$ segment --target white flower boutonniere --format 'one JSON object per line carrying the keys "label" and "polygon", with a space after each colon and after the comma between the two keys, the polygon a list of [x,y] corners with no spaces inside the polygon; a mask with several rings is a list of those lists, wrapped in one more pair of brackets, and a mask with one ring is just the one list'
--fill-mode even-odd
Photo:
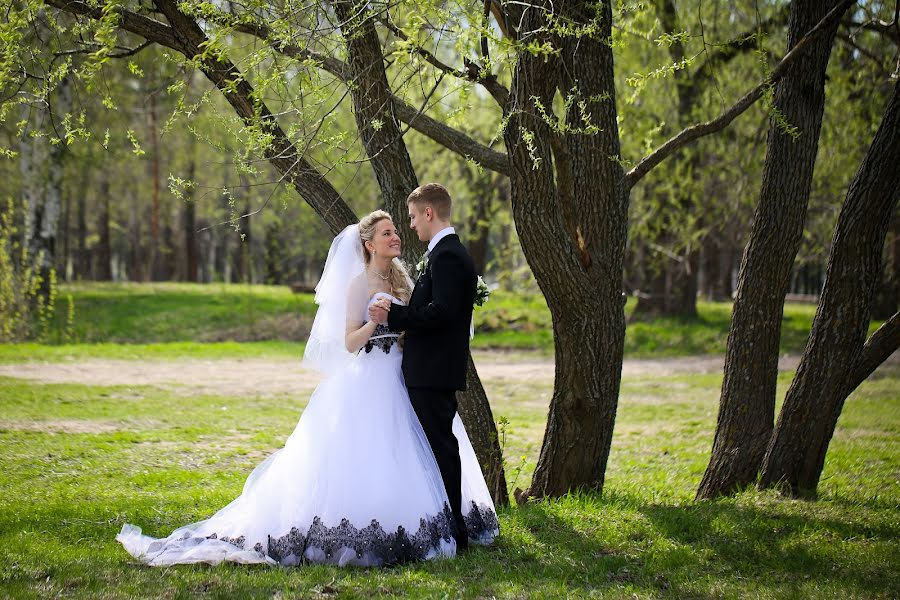
{"label": "white flower boutonniere", "polygon": [[424,272],[428,265],[429,253],[427,250],[415,266],[417,274],[417,277],[420,277]]}
{"label": "white flower boutonniere", "polygon": [[490,295],[490,291],[484,279],[479,274],[475,293],[474,304],[479,307],[483,306],[488,300]]}

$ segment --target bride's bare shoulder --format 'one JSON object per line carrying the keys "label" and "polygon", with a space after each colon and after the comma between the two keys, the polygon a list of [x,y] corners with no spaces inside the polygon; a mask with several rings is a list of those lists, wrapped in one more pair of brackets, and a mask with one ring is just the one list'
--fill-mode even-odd
{"label": "bride's bare shoulder", "polygon": [[360,298],[364,297],[368,298],[369,294],[369,283],[365,272],[362,272],[350,281],[349,290],[350,295],[355,298]]}

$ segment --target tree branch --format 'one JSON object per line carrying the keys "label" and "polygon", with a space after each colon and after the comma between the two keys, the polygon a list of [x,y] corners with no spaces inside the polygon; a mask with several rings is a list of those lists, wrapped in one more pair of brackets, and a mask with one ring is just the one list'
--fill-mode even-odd
{"label": "tree branch", "polygon": [[[464,58],[465,70],[455,69],[444,63],[428,50],[416,45],[411,45],[415,52],[436,68],[454,77],[482,85],[491,95],[501,108],[506,106],[509,98],[509,91],[497,80],[495,75],[491,73],[485,75],[483,66]],[[390,22],[386,17],[377,19],[394,34],[403,41],[408,42],[409,38],[401,29]],[[485,57],[487,48],[486,39],[482,39],[482,45]]]}
{"label": "tree branch", "polygon": [[775,67],[769,76],[716,118],[710,121],[690,126],[678,133],[642,159],[624,177],[624,183],[627,189],[631,188],[644,177],[647,173],[681,148],[700,138],[720,131],[748,109],[760,98],[767,89],[783,77],[789,68],[820,33],[835,22],[856,0],[844,0],[831,11],[788,52]]}
{"label": "tree branch", "polygon": [[[120,16],[120,26],[125,30],[140,36],[148,40],[169,48],[180,51],[174,32],[169,26],[161,22],[127,10],[119,6],[109,8]],[[78,0],[44,0],[46,4],[72,14],[89,17],[99,21],[103,16],[103,9]]]}
{"label": "tree branch", "polygon": [[849,19],[845,19],[840,23],[847,27],[872,31],[877,33],[896,44],[900,46],[900,31],[895,23],[891,23],[878,20],[873,20],[864,22],[860,22]]}
{"label": "tree branch", "polygon": [[[249,125],[259,124],[274,140],[265,150],[266,157],[297,190],[300,195],[320,216],[335,234],[357,218],[339,194],[321,174],[298,153],[264,103],[255,99],[254,90],[235,66],[222,55],[216,58],[208,57],[201,61],[200,68],[223,94],[243,121]],[[172,0],[153,0],[172,25],[166,25],[160,22],[118,7],[113,7],[120,19],[119,25],[125,30],[172,49],[191,59],[196,58],[207,39],[197,23],[180,12]],[[103,16],[103,9],[77,0],[45,0],[47,4],[64,11],[98,20]]]}
{"label": "tree branch", "polygon": [[[492,149],[480,143],[463,133],[432,118],[396,96],[392,95],[395,116],[415,130],[450,150],[466,158],[473,160],[485,168],[509,176],[508,158],[506,154]],[[320,64],[325,71],[330,73],[345,83],[353,81],[350,66],[338,59],[310,51],[292,44],[282,44],[277,40],[270,39],[270,31],[267,27],[257,24],[243,23],[234,27],[235,31],[244,33],[265,41],[273,50],[299,60],[311,59]]]}
{"label": "tree branch", "polygon": [[848,391],[854,390],[888,358],[900,347],[900,311],[885,322],[866,342],[856,360],[850,375]]}

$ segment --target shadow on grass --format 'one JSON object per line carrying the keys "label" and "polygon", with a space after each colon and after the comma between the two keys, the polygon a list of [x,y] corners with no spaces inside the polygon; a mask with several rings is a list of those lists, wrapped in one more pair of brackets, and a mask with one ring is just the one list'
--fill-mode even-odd
{"label": "shadow on grass", "polygon": [[[314,566],[287,569],[230,565],[214,567],[199,565],[157,569],[140,566],[113,541],[124,520],[141,523],[157,535],[187,522],[196,510],[213,499],[184,498],[175,506],[156,506],[167,501],[158,497],[120,498],[113,502],[88,497],[32,507],[26,514],[5,514],[0,523],[4,546],[18,548],[15,569],[7,568],[1,579],[13,589],[37,591],[45,578],[71,593],[103,590],[112,597],[129,596],[137,590],[152,595],[205,593],[269,598],[279,590],[302,594],[334,594],[344,597],[390,596],[543,597],[599,595],[683,598],[740,597],[744,592],[764,596],[804,595],[804,582],[813,581],[820,595],[877,597],[897,595],[897,561],[889,552],[900,533],[886,514],[878,524],[808,514],[814,505],[799,506],[766,499],[762,505],[746,505],[746,499],[682,505],[652,504],[639,498],[611,493],[603,498],[585,495],[501,510],[502,537],[491,547],[476,547],[458,558],[383,569],[344,569]],[[867,557],[880,546],[885,552]]]}

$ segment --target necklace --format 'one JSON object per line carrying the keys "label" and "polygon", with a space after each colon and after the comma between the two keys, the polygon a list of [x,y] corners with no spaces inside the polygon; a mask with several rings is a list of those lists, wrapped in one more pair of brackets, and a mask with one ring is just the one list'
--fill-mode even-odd
{"label": "necklace", "polygon": [[391,269],[388,274],[389,275],[383,275],[379,272],[373,267],[370,272],[372,272],[379,276],[383,281],[388,281],[392,272],[392,267]]}

